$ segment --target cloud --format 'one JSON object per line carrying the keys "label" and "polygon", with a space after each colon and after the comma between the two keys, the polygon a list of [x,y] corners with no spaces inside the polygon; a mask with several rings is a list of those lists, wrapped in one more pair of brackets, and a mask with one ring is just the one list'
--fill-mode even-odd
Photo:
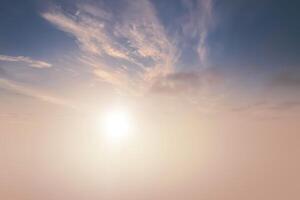
{"label": "cloud", "polygon": [[0,78],[0,88],[10,91],[12,91],[22,95],[31,97],[45,102],[57,105],[59,105],[74,109],[76,109],[78,108],[69,102],[63,99],[50,95],[45,92],[28,87],[14,81],[8,80],[9,79]]}
{"label": "cloud", "polygon": [[[145,0],[139,1],[127,1],[117,12],[112,8],[104,7],[97,4],[78,4],[76,13],[71,13],[61,9],[53,9],[41,14],[44,18],[58,28],[74,37],[84,55],[79,59],[83,62],[94,68],[92,72],[101,79],[116,86],[125,85],[132,81],[137,82],[141,85],[150,85],[158,77],[174,72],[174,64],[177,58],[177,50],[166,33],[156,14],[154,7],[149,1]],[[141,86],[137,86],[136,91]]]}
{"label": "cloud", "polygon": [[0,77],[2,77],[6,75],[7,75],[7,73],[4,69],[0,67]]}
{"label": "cloud", "polygon": [[272,107],[273,109],[282,110],[286,110],[295,109],[300,107],[300,100],[296,101],[288,101],[282,102],[277,104]]}
{"label": "cloud", "polygon": [[279,100],[268,99],[264,100],[260,100],[256,102],[252,102],[247,105],[243,106],[242,106],[235,104],[231,104],[229,109],[233,112],[238,113],[242,113],[258,117],[267,118],[281,118],[285,117],[285,114],[295,114],[295,116],[299,115],[300,104],[300,100]]}
{"label": "cloud", "polygon": [[186,94],[189,93],[193,94],[201,92],[204,92],[204,90],[210,89],[218,85],[223,82],[223,78],[222,75],[215,70],[211,69],[205,69],[205,70],[189,72],[181,72],[173,73],[161,78],[156,81],[152,88],[152,92],[159,93],[174,94],[178,94],[182,93]]}
{"label": "cloud", "polygon": [[299,89],[300,85],[300,71],[294,70],[286,70],[288,71],[283,71],[277,74],[272,78],[270,83],[271,87],[281,88],[286,89]]}
{"label": "cloud", "polygon": [[224,108],[224,101],[226,97],[224,94],[225,88],[225,79],[224,75],[217,70],[212,68],[207,68],[202,70],[186,72],[178,72],[170,74],[157,80],[152,86],[150,92],[153,94],[165,95],[169,97],[174,97],[192,104],[195,108],[203,113],[208,113],[217,111]]}
{"label": "cloud", "polygon": [[87,3],[77,4],[74,13],[64,8],[51,8],[47,11],[41,14],[41,16],[62,31],[68,34],[75,39],[81,51],[81,56],[78,58],[82,65],[90,68],[90,72],[101,80],[114,86],[117,91],[138,95],[147,93],[164,94],[169,94],[183,96],[194,102],[214,101],[215,97],[223,94],[217,89],[221,84],[223,77],[213,69],[209,70],[192,69],[183,73],[179,68],[175,67],[179,61],[182,50],[178,44],[178,40],[182,43],[191,43],[188,41],[194,41],[193,46],[194,50],[198,56],[201,66],[207,66],[207,56],[208,48],[206,44],[206,37],[213,23],[212,0],[202,0],[194,1],[186,0],[182,2],[188,10],[180,20],[181,35],[176,35],[176,38],[171,36],[159,19],[154,6],[151,1],[145,0],[136,1],[126,0],[115,8],[110,6],[97,3]]}
{"label": "cloud", "polygon": [[43,61],[37,60],[35,60],[29,57],[19,56],[14,56],[0,55],[0,61],[11,62],[21,62],[25,63],[34,68],[48,68],[52,66],[51,64]]}
{"label": "cloud", "polygon": [[197,52],[199,60],[202,66],[206,67],[207,63],[208,47],[206,43],[206,39],[210,29],[214,23],[213,8],[213,0],[195,0],[197,1],[189,0],[182,0],[183,5],[187,8],[187,12],[183,17],[180,22],[182,30],[183,38],[193,40],[195,45],[195,51]]}

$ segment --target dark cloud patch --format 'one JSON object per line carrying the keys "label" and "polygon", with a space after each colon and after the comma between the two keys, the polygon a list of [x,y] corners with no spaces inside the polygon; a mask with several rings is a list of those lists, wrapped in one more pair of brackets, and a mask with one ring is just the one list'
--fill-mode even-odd
{"label": "dark cloud patch", "polygon": [[272,106],[271,108],[278,110],[284,110],[295,109],[300,107],[300,100],[298,101],[290,101],[282,102]]}
{"label": "dark cloud patch", "polygon": [[208,88],[212,88],[220,84],[223,80],[223,76],[217,70],[213,69],[207,69],[205,70],[200,71],[180,72],[174,73],[161,78],[156,81],[153,85],[151,89],[151,91],[155,93],[168,94],[177,94],[193,92],[199,91],[199,92],[204,90]]}
{"label": "dark cloud patch", "polygon": [[276,111],[281,112],[286,110],[286,111],[299,108],[300,104],[300,70],[294,67],[295,69],[287,68],[276,73],[269,74],[269,77],[264,83],[262,90],[253,97],[252,101],[251,98],[246,105],[241,105],[235,104],[231,111],[238,112],[243,112],[263,110],[266,111]]}
{"label": "dark cloud patch", "polygon": [[251,110],[264,107],[267,105],[267,102],[262,100],[260,101],[255,102],[242,106],[236,106],[231,108],[231,111],[236,112],[242,112]]}
{"label": "dark cloud patch", "polygon": [[249,104],[245,106],[233,107],[231,110],[231,111],[236,112],[243,112],[262,111],[260,110],[267,111],[276,111],[280,112],[285,111],[289,111],[293,109],[297,109],[300,108],[300,100],[291,100],[281,101],[275,102],[271,100],[265,100],[263,101],[254,102],[251,104]]}
{"label": "dark cloud patch", "polygon": [[277,75],[272,78],[271,82],[271,86],[278,88],[287,89],[299,89],[300,87],[300,70],[291,70],[287,71],[283,71],[277,74]]}
{"label": "dark cloud patch", "polygon": [[0,78],[7,76],[7,72],[2,68],[0,66]]}

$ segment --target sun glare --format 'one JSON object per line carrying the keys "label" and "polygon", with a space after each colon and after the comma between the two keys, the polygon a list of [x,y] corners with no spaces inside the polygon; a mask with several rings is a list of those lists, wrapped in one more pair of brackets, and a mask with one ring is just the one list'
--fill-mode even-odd
{"label": "sun glare", "polygon": [[103,122],[103,126],[104,132],[108,139],[114,141],[118,141],[128,136],[129,132],[132,127],[132,120],[129,114],[126,110],[120,109],[116,109],[108,112],[104,117]]}

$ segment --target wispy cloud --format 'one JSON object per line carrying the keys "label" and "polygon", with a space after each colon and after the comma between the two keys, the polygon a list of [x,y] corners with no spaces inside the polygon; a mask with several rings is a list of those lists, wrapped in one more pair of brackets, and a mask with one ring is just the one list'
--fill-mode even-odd
{"label": "wispy cloud", "polygon": [[0,78],[0,88],[17,93],[22,95],[31,97],[45,102],[57,105],[59,105],[74,109],[77,109],[77,107],[69,102],[61,98],[59,98],[49,94],[47,94],[47,92],[42,91],[26,86],[14,81],[2,78]]}
{"label": "wispy cloud", "polygon": [[197,1],[189,0],[182,0],[183,4],[188,10],[184,16],[180,24],[182,25],[183,38],[189,38],[195,41],[195,51],[197,52],[199,60],[201,65],[205,67],[207,60],[208,51],[209,51],[206,41],[208,33],[214,22],[213,9],[213,0],[195,0]]}
{"label": "wispy cloud", "polygon": [[51,64],[44,61],[36,60],[33,59],[29,57],[19,56],[14,56],[0,55],[0,61],[11,62],[21,62],[27,64],[31,67],[36,68],[48,68],[52,66]]}
{"label": "wispy cloud", "polygon": [[[139,1],[126,1],[126,4],[117,12],[112,9],[107,8],[105,9],[98,5],[82,4],[77,6],[77,12],[73,13],[67,12],[61,9],[54,9],[42,14],[43,17],[63,31],[69,34],[75,38],[79,46],[84,51],[81,60],[95,68],[93,71],[95,75],[112,84],[118,86],[126,84],[131,81],[129,78],[142,84],[146,85],[152,82],[157,77],[166,75],[174,71],[174,64],[176,61],[176,49],[171,40],[166,33],[157,16],[153,5],[147,0]],[[125,65],[130,67],[124,68]]]}
{"label": "wispy cloud", "polygon": [[42,13],[42,17],[64,32],[65,32],[75,39],[81,51],[81,55],[79,59],[83,66],[87,66],[91,68],[91,73],[101,80],[113,85],[116,90],[136,95],[147,93],[156,94],[167,94],[185,98],[194,103],[204,105],[211,104],[217,99],[222,98],[222,93],[218,92],[222,77],[213,70],[207,70],[193,69],[183,72],[176,66],[183,52],[178,43],[188,43],[189,46],[193,40],[192,47],[199,59],[200,66],[207,66],[207,57],[208,47],[206,43],[206,38],[213,21],[212,4],[212,0],[182,1],[188,10],[183,17],[179,19],[180,23],[181,34],[175,36],[166,29],[161,22],[156,12],[154,5],[150,1],[146,0],[135,1],[125,0],[122,4],[118,4],[118,8],[106,6],[102,4],[92,3],[78,4],[76,9],[73,13],[63,8],[51,8],[47,11]]}
{"label": "wispy cloud", "polygon": [[[174,30],[170,30],[168,26],[163,25],[158,16],[157,11],[150,0],[141,0],[137,1],[125,0],[116,7],[95,3],[78,4],[76,10],[72,12],[63,8],[51,8],[40,15],[56,27],[74,38],[80,48],[81,56],[77,59],[85,66],[90,67],[91,73],[101,80],[113,85],[116,90],[130,94],[139,95],[143,94],[160,95],[166,94],[178,98],[182,98],[202,109],[208,110],[223,99],[223,92],[221,92],[223,77],[212,68],[208,69],[208,54],[209,50],[206,39],[213,24],[213,0],[199,0],[195,1],[181,0],[187,9],[184,14],[173,20],[181,25]],[[182,55],[186,53],[183,49],[188,49],[194,51],[198,58],[197,63],[203,69],[188,69],[188,65],[184,71],[175,65],[181,62]]]}

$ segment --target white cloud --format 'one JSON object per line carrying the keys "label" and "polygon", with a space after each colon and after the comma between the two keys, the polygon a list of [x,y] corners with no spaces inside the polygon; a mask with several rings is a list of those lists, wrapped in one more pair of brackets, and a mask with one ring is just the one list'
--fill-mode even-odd
{"label": "white cloud", "polygon": [[[78,5],[78,11],[74,14],[61,10],[50,10],[42,14],[44,18],[56,26],[61,30],[73,36],[76,40],[83,53],[80,60],[94,68],[93,72],[97,76],[106,81],[117,86],[126,85],[135,91],[145,87],[150,84],[158,77],[174,72],[174,64],[176,61],[177,50],[166,33],[157,16],[153,5],[147,0],[139,1],[127,1],[127,4],[117,13],[111,10],[93,5]],[[129,66],[125,70],[124,65]]]}
{"label": "white cloud", "polygon": [[25,63],[34,68],[48,68],[52,66],[51,64],[43,61],[37,60],[35,60],[29,57],[19,56],[14,56],[0,55],[0,61],[11,62],[21,62]]}

